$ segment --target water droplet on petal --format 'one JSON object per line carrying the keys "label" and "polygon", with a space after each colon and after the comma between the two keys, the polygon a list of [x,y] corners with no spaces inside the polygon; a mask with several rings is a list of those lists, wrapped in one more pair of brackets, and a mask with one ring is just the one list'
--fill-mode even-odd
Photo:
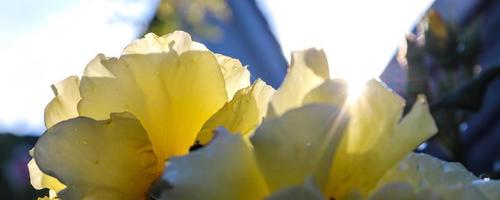
{"label": "water droplet on petal", "polygon": [[489,177],[485,174],[481,174],[480,173],[479,178],[484,180],[487,179],[489,180]]}
{"label": "water droplet on petal", "polygon": [[417,150],[422,151],[428,146],[428,144],[424,142],[425,143],[420,144],[417,148]]}

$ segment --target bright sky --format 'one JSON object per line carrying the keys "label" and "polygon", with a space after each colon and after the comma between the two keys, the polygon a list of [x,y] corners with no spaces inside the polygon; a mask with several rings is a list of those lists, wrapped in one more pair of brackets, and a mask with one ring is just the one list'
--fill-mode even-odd
{"label": "bright sky", "polygon": [[123,48],[139,33],[138,27],[148,18],[155,9],[158,0],[126,1],[100,0],[81,1],[71,0],[45,0],[41,1],[23,0],[1,2],[0,11],[0,57],[2,61],[0,65],[0,131],[10,131],[22,134],[33,133],[40,133],[43,129],[43,109],[53,96],[50,85],[70,75],[81,75],[85,65],[98,53],[102,53],[112,56],[118,56]]}
{"label": "bright sky", "polygon": [[406,33],[410,32],[416,23],[431,4],[433,0],[321,0],[260,0],[259,3],[263,5],[265,11],[271,18],[271,23],[280,42],[285,56],[289,59],[291,51],[314,47],[323,48],[327,56],[333,77],[339,77],[358,82],[379,76],[382,71],[394,54],[398,45],[403,41]]}
{"label": "bright sky", "polygon": [[[19,0],[2,2],[0,9],[0,57],[2,61],[0,69],[0,132],[9,131],[22,134],[43,132],[43,109],[53,96],[50,85],[70,75],[81,75],[84,67],[97,53],[103,53],[109,56],[118,56],[123,48],[140,32],[137,28],[149,18],[159,0],[92,0],[88,1],[66,0],[46,0],[40,1]],[[408,32],[432,0],[354,0],[348,1],[330,0],[257,0],[263,5],[285,54],[288,58],[291,51],[314,47],[324,48],[327,54],[333,75],[355,80],[365,79],[379,75],[395,51],[397,46],[403,39],[404,34]]]}

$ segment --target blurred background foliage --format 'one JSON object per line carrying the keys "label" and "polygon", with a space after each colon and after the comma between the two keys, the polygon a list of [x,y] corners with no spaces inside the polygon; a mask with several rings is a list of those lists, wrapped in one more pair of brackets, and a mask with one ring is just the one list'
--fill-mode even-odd
{"label": "blurred background foliage", "polygon": [[18,136],[8,133],[0,133],[0,199],[35,199],[42,196],[48,192],[40,189],[39,191],[33,189],[29,181],[29,175],[26,164],[31,159],[27,152],[32,148],[38,137],[30,136]]}
{"label": "blurred background foliage", "polygon": [[214,39],[221,35],[221,30],[215,25],[208,23],[207,18],[208,14],[220,20],[228,20],[231,16],[231,11],[227,4],[227,2],[223,0],[162,0],[156,10],[156,14],[150,24],[147,33],[152,32],[158,35],[163,35],[169,33],[182,27],[187,27],[192,30],[196,34],[200,35],[203,37]]}
{"label": "blurred background foliage", "polygon": [[[445,22],[439,13],[434,10],[430,10],[419,25],[416,34],[409,34],[406,38],[406,43],[405,48],[400,48],[400,55],[404,56],[401,62],[408,68],[407,93],[407,98],[410,105],[414,102],[418,94],[425,94],[431,103],[434,117],[440,130],[437,136],[438,141],[449,160],[463,161],[463,156],[460,137],[458,136],[460,124],[465,122],[469,114],[463,111],[477,111],[478,108],[471,110],[469,105],[451,106],[452,101],[443,98],[455,90],[462,84],[475,77],[480,73],[480,66],[476,65],[476,59],[479,53],[480,46],[478,26],[480,18],[474,19],[474,21],[466,26],[461,28],[457,27],[456,24]],[[464,96],[462,97],[455,96],[450,100],[472,99]],[[479,104],[483,94],[480,94],[472,104]]]}
{"label": "blurred background foliage", "polygon": [[[380,78],[397,91],[408,101],[407,107],[414,102],[417,94],[426,94],[431,104],[431,109],[439,128],[439,133],[433,138],[416,150],[425,152],[449,161],[459,161],[476,174],[496,178],[500,178],[500,92],[500,36],[500,2],[493,0],[475,1],[471,4],[465,5],[470,9],[442,9],[448,0],[437,0],[412,33],[406,36],[406,41]],[[143,33],[152,32],[161,35],[179,29],[185,30],[191,33],[194,39],[205,44],[214,51],[238,58],[253,68],[249,68],[254,76],[263,79],[274,87],[278,87],[286,71],[286,63],[276,38],[272,35],[265,18],[255,5],[255,1],[221,0],[164,0],[159,3],[156,12]],[[30,136],[18,136],[7,133],[0,133],[0,186],[0,199],[33,199],[46,192],[32,189],[26,164],[29,160],[28,150],[33,146],[37,138]],[[460,17],[449,18],[451,12]],[[398,80],[403,77],[404,82]]]}
{"label": "blurred background foliage", "polygon": [[[403,68],[406,73],[406,83],[399,85],[406,85],[403,94],[408,102],[407,107],[412,104],[418,94],[426,94],[431,104],[431,111],[438,126],[439,130],[438,134],[422,146],[420,150],[445,160],[460,162],[477,175],[492,178],[500,178],[500,114],[500,98],[499,94],[500,74],[500,47],[498,34],[500,34],[499,1],[478,1],[465,12],[460,14],[455,18],[446,18],[442,15],[450,15],[449,7],[432,6],[437,8],[428,11],[413,33],[407,34],[405,42],[399,50],[397,57],[397,65]],[[435,5],[441,3],[447,1],[436,1]]]}

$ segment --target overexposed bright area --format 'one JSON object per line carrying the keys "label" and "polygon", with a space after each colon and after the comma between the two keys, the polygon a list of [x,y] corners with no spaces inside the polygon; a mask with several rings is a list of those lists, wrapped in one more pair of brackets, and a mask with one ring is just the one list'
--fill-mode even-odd
{"label": "overexposed bright area", "polygon": [[140,27],[146,25],[159,0],[125,1],[99,0],[82,1],[70,0],[45,0],[41,1],[23,0],[15,1],[2,1],[0,8],[0,55],[1,60],[0,69],[0,132],[14,132],[18,134],[40,133],[44,130],[43,121],[43,109],[53,96],[50,85],[71,75],[81,75],[85,65],[98,53],[103,53],[110,56],[118,56],[123,48],[141,32]]}
{"label": "overexposed bright area", "polygon": [[404,39],[405,34],[411,30],[430,6],[434,0],[419,0],[415,1],[407,0],[352,0],[348,1],[336,0],[259,0],[258,2],[269,17],[275,34],[280,42],[285,55],[289,60],[291,51],[315,47],[324,49],[328,59],[332,77],[340,77],[355,85],[371,78],[377,78],[388,63],[396,51],[397,47]]}
{"label": "overexposed bright area", "polygon": [[[19,0],[2,2],[0,9],[0,56],[1,60],[0,69],[0,132],[14,132],[18,134],[41,133],[43,129],[43,109],[53,96],[50,85],[71,75],[81,75],[85,65],[98,53],[103,53],[108,56],[117,56],[128,43],[140,35],[154,13],[160,0],[91,0],[87,1],[67,0],[45,0],[41,1]],[[337,0],[256,0],[270,22],[271,27],[282,47],[284,55],[289,59],[291,51],[313,47],[324,48],[334,77],[341,77],[353,83],[357,83],[379,75],[395,52],[398,45],[431,4],[433,0],[380,0],[376,1],[364,0],[341,1]]]}

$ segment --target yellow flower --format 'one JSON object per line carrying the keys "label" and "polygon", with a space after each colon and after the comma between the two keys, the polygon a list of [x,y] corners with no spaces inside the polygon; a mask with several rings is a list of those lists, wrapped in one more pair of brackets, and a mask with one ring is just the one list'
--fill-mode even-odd
{"label": "yellow flower", "polygon": [[[409,161],[404,159],[418,145],[437,132],[436,127],[428,109],[425,98],[421,96],[407,115],[401,118],[404,100],[376,80],[368,81],[362,94],[355,99],[349,96],[346,82],[336,79],[330,80],[328,73],[328,66],[322,50],[309,49],[304,51],[294,53],[291,67],[282,85],[271,99],[267,115],[262,124],[248,140],[238,134],[230,134],[224,130],[219,130],[214,140],[207,147],[182,157],[174,158],[169,162],[162,178],[170,187],[164,190],[162,199],[352,199],[404,197],[408,199],[424,198],[422,190],[413,190],[415,180],[436,178],[447,171],[440,168],[431,169],[432,173],[409,177],[410,172],[395,173],[394,166]],[[480,191],[495,198],[499,195],[493,193],[491,183]],[[450,190],[437,190],[430,193],[440,197],[448,197]],[[427,158],[416,162],[426,166],[430,162]],[[393,183],[391,177],[395,177],[407,183]],[[440,184],[444,185],[452,183],[443,179]],[[401,192],[409,192],[407,196],[400,196]],[[435,181],[428,184],[433,187]]]}
{"label": "yellow flower", "polygon": [[[206,132],[219,125],[225,125],[238,132],[251,132],[260,122],[266,110],[268,99],[275,91],[260,80],[250,86],[250,73],[238,60],[211,52],[199,43],[193,42],[187,33],[179,31],[160,37],[150,33],[126,47],[121,58],[109,58],[99,54],[86,67],[80,81],[78,77],[70,77],[52,86],[56,96],[47,106],[45,112],[45,122],[48,129],[39,140],[34,148],[34,159],[30,163],[30,173],[33,185],[36,189],[49,188],[52,194],[57,193],[59,197],[73,199],[144,199],[151,183],[161,174],[165,162],[169,157],[187,154],[203,126]],[[227,105],[236,110],[243,116],[248,113],[253,113],[242,119],[244,124],[231,118],[224,117],[224,113],[232,112]]]}
{"label": "yellow flower", "polygon": [[379,178],[391,167],[417,146],[437,132],[434,122],[429,112],[424,97],[420,97],[409,113],[405,117],[401,118],[404,105],[404,100],[378,81],[371,80],[366,83],[364,90],[355,100],[350,98],[348,92],[348,86],[344,81],[336,79],[330,80],[327,74],[329,70],[323,51],[314,49],[308,49],[304,51],[294,53],[291,66],[284,82],[271,102],[270,110],[279,111],[269,116],[279,116],[280,114],[304,104],[315,103],[324,103],[340,107],[351,119],[345,134],[336,150],[329,176],[331,180],[327,184],[325,192],[328,196],[343,197],[354,191],[359,192],[364,196],[373,188]]}
{"label": "yellow flower", "polygon": [[[284,188],[302,184],[307,176],[314,176],[320,178],[326,178],[330,167],[333,150],[336,146],[342,131],[346,123],[345,118],[339,115],[338,109],[328,105],[308,105],[286,113],[281,117],[264,121],[251,138],[250,142],[239,134],[232,134],[219,130],[215,138],[209,145],[186,156],[171,158],[162,178],[172,185],[172,189],[164,191],[163,199],[262,199],[274,192]],[[318,182],[326,181],[322,179]]]}

